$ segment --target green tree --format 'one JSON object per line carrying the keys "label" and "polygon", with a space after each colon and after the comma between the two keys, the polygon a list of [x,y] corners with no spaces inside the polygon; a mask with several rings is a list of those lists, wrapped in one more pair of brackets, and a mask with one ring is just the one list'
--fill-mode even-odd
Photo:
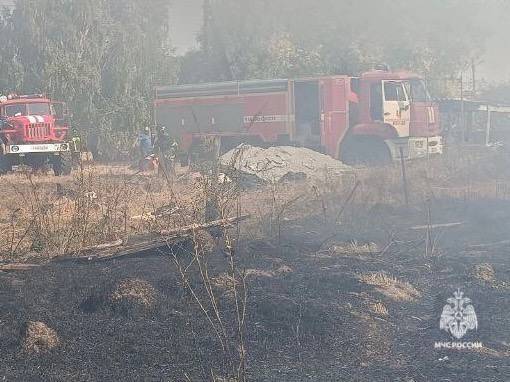
{"label": "green tree", "polygon": [[0,25],[2,32],[2,76],[0,80],[4,90],[8,90],[28,93],[43,92],[68,102],[73,112],[73,123],[83,131],[99,133],[103,138],[106,147],[123,149],[130,140],[135,130],[151,121],[151,103],[154,84],[174,82],[176,62],[170,49],[168,25],[168,2],[164,0],[149,0],[142,2],[134,0],[17,0],[14,11],[4,13]]}

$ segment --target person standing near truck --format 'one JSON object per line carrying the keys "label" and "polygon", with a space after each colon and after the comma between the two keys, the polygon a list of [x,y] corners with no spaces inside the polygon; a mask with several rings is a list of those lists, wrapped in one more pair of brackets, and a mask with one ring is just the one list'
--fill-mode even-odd
{"label": "person standing near truck", "polygon": [[152,142],[151,135],[149,127],[146,127],[140,131],[138,135],[137,140],[135,144],[138,145],[139,153],[140,156],[139,161],[139,167],[140,171],[146,171],[148,167],[148,159],[152,153]]}
{"label": "person standing near truck", "polygon": [[167,127],[163,126],[158,129],[154,146],[155,153],[157,156],[159,164],[158,169],[158,175],[168,176],[168,165],[167,163],[168,153],[170,146],[170,138],[166,132],[166,128]]}
{"label": "person standing near truck", "polygon": [[159,164],[159,174],[164,176],[168,176],[174,177],[176,173],[175,172],[175,161],[177,153],[178,146],[177,142],[170,137],[167,132],[166,127],[162,126],[158,131],[154,147],[156,155],[158,156]]}

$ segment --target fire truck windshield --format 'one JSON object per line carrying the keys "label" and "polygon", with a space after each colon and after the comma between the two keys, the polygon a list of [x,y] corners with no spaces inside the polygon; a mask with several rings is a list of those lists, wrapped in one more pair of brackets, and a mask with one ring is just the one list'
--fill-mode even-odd
{"label": "fire truck windshield", "polygon": [[431,98],[424,81],[420,79],[412,79],[405,82],[407,92],[410,97],[411,101],[418,102],[430,102]]}
{"label": "fire truck windshield", "polygon": [[5,106],[4,112],[5,116],[10,117],[20,116],[27,115],[27,109],[25,104],[12,104],[14,105],[9,105]]}
{"label": "fire truck windshield", "polygon": [[29,103],[28,105],[27,103],[28,109],[29,116],[30,115],[50,115],[50,105],[47,103]]}
{"label": "fire truck windshield", "polygon": [[47,103],[29,103],[27,104],[18,104],[6,105],[4,112],[5,116],[10,117],[22,116],[31,115],[50,115],[50,105]]}

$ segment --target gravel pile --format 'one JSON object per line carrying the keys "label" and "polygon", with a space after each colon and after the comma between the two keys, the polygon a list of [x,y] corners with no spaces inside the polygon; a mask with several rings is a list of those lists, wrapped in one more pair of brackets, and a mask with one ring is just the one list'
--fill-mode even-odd
{"label": "gravel pile", "polygon": [[291,179],[300,179],[323,180],[329,177],[338,177],[352,170],[352,168],[331,157],[309,149],[287,146],[270,147],[266,149],[247,145],[242,145],[223,155],[220,159],[222,165],[234,167],[237,170],[247,174],[252,175],[266,182],[278,182]]}

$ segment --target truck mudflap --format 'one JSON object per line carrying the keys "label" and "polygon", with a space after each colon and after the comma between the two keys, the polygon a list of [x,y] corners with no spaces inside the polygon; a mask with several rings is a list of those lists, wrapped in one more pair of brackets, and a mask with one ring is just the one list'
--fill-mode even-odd
{"label": "truck mudflap", "polygon": [[405,159],[412,159],[425,158],[430,155],[443,154],[443,138],[440,136],[435,136],[433,137],[420,137],[402,138],[387,140],[385,141],[390,151],[393,160],[401,160],[401,148]]}
{"label": "truck mudflap", "polygon": [[6,145],[5,150],[6,154],[17,154],[44,153],[56,153],[71,152],[71,145],[68,143],[52,143],[50,144],[30,144],[10,145]]}

